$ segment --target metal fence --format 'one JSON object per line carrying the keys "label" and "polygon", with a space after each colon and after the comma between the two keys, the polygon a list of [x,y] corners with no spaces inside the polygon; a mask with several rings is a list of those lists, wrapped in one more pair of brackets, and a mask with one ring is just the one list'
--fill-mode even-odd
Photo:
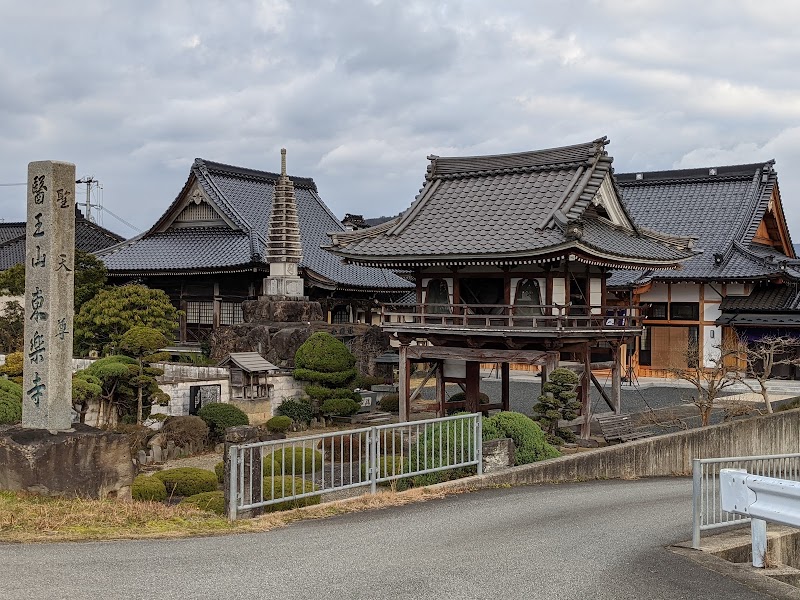
{"label": "metal fence", "polygon": [[796,481],[800,481],[800,453],[778,455],[693,459],[693,528],[692,547],[699,550],[701,531],[748,523],[750,519],[723,510],[721,506],[720,479],[719,474],[721,469],[745,469],[751,474]]}
{"label": "metal fence", "polygon": [[375,493],[379,485],[446,470],[476,466],[477,474],[482,472],[482,434],[480,413],[400,423],[285,439],[230,446],[227,459],[229,463],[228,508],[230,519],[236,519],[240,512],[282,503],[302,504],[305,499],[358,488]]}

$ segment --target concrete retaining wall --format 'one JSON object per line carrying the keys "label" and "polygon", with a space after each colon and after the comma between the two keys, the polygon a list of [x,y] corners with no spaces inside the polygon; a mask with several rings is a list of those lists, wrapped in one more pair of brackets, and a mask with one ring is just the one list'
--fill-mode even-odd
{"label": "concrete retaining wall", "polygon": [[449,490],[476,489],[505,484],[517,485],[552,482],[569,482],[586,480],[691,475],[693,458],[780,454],[800,451],[800,409],[725,423],[705,428],[679,432],[620,444],[473,477],[440,484],[435,487]]}

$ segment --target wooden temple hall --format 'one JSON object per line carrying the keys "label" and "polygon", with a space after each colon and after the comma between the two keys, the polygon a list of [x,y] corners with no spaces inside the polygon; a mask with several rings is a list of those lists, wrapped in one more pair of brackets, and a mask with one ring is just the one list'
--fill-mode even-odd
{"label": "wooden temple hall", "polygon": [[[681,262],[694,255],[690,240],[642,229],[634,223],[621,201],[606,148],[609,140],[602,138],[585,144],[514,154],[473,157],[430,157],[424,186],[409,209],[392,221],[364,230],[331,234],[330,250],[350,263],[414,272],[417,300],[411,304],[384,307],[381,326],[400,341],[400,420],[409,419],[411,408],[410,374],[413,363],[429,363],[428,378],[436,376],[436,396],[441,414],[454,407],[476,412],[509,408],[509,364],[541,365],[543,378],[561,363],[580,373],[581,434],[589,436],[591,368],[612,368],[612,396],[602,393],[612,409],[620,410],[620,347],[642,333],[641,316],[624,293],[620,299],[606,290],[606,280],[612,269],[679,269]],[[500,364],[502,396],[500,403],[480,404],[480,367],[483,362]],[[445,383],[458,383],[466,393],[463,406],[445,402]]]}

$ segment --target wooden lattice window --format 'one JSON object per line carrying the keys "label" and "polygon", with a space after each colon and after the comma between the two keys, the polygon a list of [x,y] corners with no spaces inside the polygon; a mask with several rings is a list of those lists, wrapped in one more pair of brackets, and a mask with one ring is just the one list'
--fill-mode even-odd
{"label": "wooden lattice window", "polygon": [[187,301],[186,316],[186,322],[192,324],[213,325],[213,302],[209,301]]}
{"label": "wooden lattice window", "polygon": [[235,325],[243,322],[242,306],[241,303],[229,302],[221,302],[220,323],[222,325]]}

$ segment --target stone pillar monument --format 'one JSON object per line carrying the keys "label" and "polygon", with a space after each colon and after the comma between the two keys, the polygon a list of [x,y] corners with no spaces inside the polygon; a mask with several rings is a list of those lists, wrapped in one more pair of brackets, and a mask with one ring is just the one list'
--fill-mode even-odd
{"label": "stone pillar monument", "polygon": [[73,340],[75,224],[75,164],[53,161],[29,162],[28,172],[25,282],[24,371],[22,421],[22,427],[55,431],[72,429],[71,383]]}
{"label": "stone pillar monument", "polygon": [[288,177],[286,171],[286,149],[281,149],[281,175],[275,186],[269,225],[268,244],[268,262],[270,266],[270,276],[265,279],[265,295],[273,297],[281,297],[291,300],[304,300],[304,281],[298,274],[298,266],[302,259],[302,245],[293,183]]}

